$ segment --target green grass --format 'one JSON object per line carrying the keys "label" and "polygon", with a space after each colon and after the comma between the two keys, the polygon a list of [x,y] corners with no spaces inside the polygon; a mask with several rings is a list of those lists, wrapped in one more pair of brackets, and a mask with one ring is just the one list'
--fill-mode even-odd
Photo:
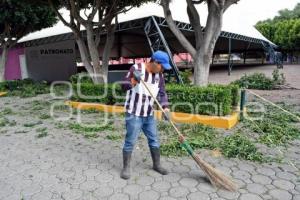
{"label": "green grass", "polygon": [[11,108],[4,108],[4,109],[0,111],[0,116],[5,116],[6,115],[13,114],[13,112]]}
{"label": "green grass", "polygon": [[104,125],[85,125],[77,123],[71,123],[67,125],[67,129],[68,128],[75,131],[75,133],[81,134],[86,138],[95,138],[99,137],[99,132],[104,131],[110,131],[114,130],[114,126],[113,128],[112,124],[107,124],[103,126]]}
{"label": "green grass", "polygon": [[[263,162],[281,162],[282,159],[278,158],[272,158],[267,155],[262,154],[256,146],[256,143],[262,143],[266,144],[266,142],[260,139],[256,140],[255,138],[250,139],[246,134],[246,132],[253,131],[247,122],[243,122],[244,127],[243,131],[239,129],[233,134],[225,136],[219,133],[217,129],[202,125],[198,124],[194,125],[190,124],[185,124],[180,127],[180,131],[184,134],[187,140],[191,147],[195,150],[203,149],[207,149],[211,150],[216,149],[220,150],[223,155],[228,158],[240,158],[238,159],[253,161],[262,163]],[[187,153],[180,144],[178,140],[177,136],[169,124],[162,122],[158,122],[158,128],[161,133],[165,138],[162,142],[161,147],[161,154],[167,156],[180,156],[187,155]],[[290,130],[289,136],[293,133],[297,135],[295,129]],[[268,133],[271,134],[270,129]],[[287,119],[281,119],[284,121]]]}
{"label": "green grass", "polygon": [[14,132],[15,134],[24,133],[28,133],[30,131],[26,130],[19,130]]}
{"label": "green grass", "polygon": [[52,117],[48,114],[44,113],[42,114],[40,114],[39,118],[42,119],[48,119]]}
{"label": "green grass", "polygon": [[57,122],[56,124],[55,122],[55,127],[59,129],[64,129],[65,127],[65,125],[59,122]]}
{"label": "green grass", "polygon": [[112,134],[109,135],[108,136],[107,134],[106,139],[114,141],[117,141],[122,139],[122,135]]}
{"label": "green grass", "polygon": [[68,128],[75,131],[79,133],[94,132],[106,131],[107,130],[111,131],[114,130],[113,126],[111,124],[107,124],[103,126],[99,125],[82,125],[78,123],[70,123],[68,126]]}
{"label": "green grass", "polygon": [[97,138],[98,136],[98,134],[93,132],[86,132],[88,133],[83,133],[83,136],[86,138]]}
{"label": "green grass", "polygon": [[40,133],[35,137],[40,138],[48,136],[48,133],[47,132],[44,132]]}
{"label": "green grass", "polygon": [[11,127],[16,125],[18,123],[14,120],[9,120],[8,118],[4,117],[0,117],[0,127],[10,126]]}
{"label": "green grass", "polygon": [[0,127],[2,127],[6,126],[9,122],[9,120],[7,118],[3,117],[1,117],[0,120]]}
{"label": "green grass", "polygon": [[[217,139],[218,141],[219,134],[216,130],[216,129],[206,126],[199,124],[191,125],[193,124],[185,124],[180,127],[181,134],[182,132],[185,136],[190,145],[193,149],[213,149],[217,147],[216,144]],[[180,156],[185,155],[187,154],[178,141],[177,136],[175,132],[171,126],[165,123],[159,123],[159,130],[164,131],[163,135],[164,134],[168,135],[166,141],[162,143],[161,147],[161,151],[162,155],[171,156]]]}
{"label": "green grass", "polygon": [[36,137],[39,138],[46,137],[48,135],[47,128],[45,127],[41,127],[43,128],[37,128],[36,131],[38,134]]}
{"label": "green grass", "polygon": [[252,122],[246,120],[245,124],[251,130],[259,134],[258,142],[265,144],[270,147],[275,146],[283,146],[296,139],[300,139],[300,132],[299,128],[292,124],[298,120],[294,117],[277,109],[272,106],[266,106],[266,112],[264,113],[264,117],[260,120]]}
{"label": "green grass", "polygon": [[224,156],[228,158],[236,158],[253,161],[263,162],[265,159],[262,153],[259,152],[253,141],[249,140],[245,135],[243,135],[239,132],[236,133],[232,135],[228,136],[226,136],[218,145],[218,147],[221,151]]}

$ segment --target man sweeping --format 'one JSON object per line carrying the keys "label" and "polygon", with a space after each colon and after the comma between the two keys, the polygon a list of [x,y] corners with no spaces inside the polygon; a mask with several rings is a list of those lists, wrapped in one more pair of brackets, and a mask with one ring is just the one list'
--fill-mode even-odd
{"label": "man sweeping", "polygon": [[168,103],[168,98],[165,89],[165,81],[162,71],[171,69],[169,62],[169,58],[168,54],[162,51],[156,51],[152,56],[150,62],[137,64],[133,65],[130,69],[125,79],[127,83],[122,85],[122,88],[127,91],[125,105],[126,113],[125,117],[126,125],[126,135],[123,150],[123,168],[121,172],[121,178],[126,179],[130,179],[130,164],[132,152],[139,135],[142,130],[147,138],[153,163],[153,169],[163,175],[168,174],[167,170],[162,167],[160,163],[160,147],[156,121],[153,115],[153,108],[154,100],[144,86],[140,81],[142,79],[151,91],[152,94],[158,98],[163,108],[167,113],[169,112]]}

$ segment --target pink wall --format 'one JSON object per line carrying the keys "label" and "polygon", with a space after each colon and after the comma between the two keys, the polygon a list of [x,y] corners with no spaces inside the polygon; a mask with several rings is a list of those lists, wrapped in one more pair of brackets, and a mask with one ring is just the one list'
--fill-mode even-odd
{"label": "pink wall", "polygon": [[[24,54],[24,48],[12,48],[11,50],[10,48],[8,55],[6,63],[5,72],[5,79],[8,80],[21,79],[21,72],[19,56],[20,55]],[[2,53],[1,49],[0,52],[1,53]]]}

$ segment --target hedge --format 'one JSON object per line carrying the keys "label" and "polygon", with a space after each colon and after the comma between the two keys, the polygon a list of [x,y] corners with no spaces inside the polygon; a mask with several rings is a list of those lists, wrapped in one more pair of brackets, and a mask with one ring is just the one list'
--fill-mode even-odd
{"label": "hedge", "polygon": [[[238,91],[239,93],[239,87],[235,85],[230,85],[226,86],[220,85],[210,85],[206,87],[186,86],[183,85],[167,84],[166,89],[169,99],[171,106],[174,106],[172,110],[178,112],[201,114],[212,115],[216,115],[222,116],[230,114],[232,111],[232,106],[237,106],[239,99]],[[99,84],[95,85],[90,83],[81,83],[79,88],[77,84],[73,84],[74,94],[71,99],[74,101],[87,102],[95,102],[104,104],[108,105],[123,104],[125,100],[125,93],[118,84]],[[79,89],[82,95],[78,95]],[[102,95],[106,92],[106,95]]]}
{"label": "hedge", "polygon": [[[72,84],[73,86],[74,93],[71,99],[71,100],[83,102],[96,102],[108,105],[113,105],[117,103],[123,103],[125,99],[125,93],[118,84],[99,84],[81,83],[79,88],[77,84]],[[81,95],[78,95],[80,91]],[[106,95],[104,95],[105,93],[106,91]],[[113,94],[115,93],[116,95]]]}
{"label": "hedge", "polygon": [[45,94],[50,92],[49,87],[45,81],[35,81],[31,79],[25,79],[23,80],[15,80],[0,82],[0,92],[7,91],[9,96],[31,97],[35,96],[39,94]]}

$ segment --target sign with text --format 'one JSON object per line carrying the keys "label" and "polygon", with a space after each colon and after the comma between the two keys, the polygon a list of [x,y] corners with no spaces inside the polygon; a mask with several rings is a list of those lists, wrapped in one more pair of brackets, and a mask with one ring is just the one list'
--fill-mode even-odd
{"label": "sign with text", "polygon": [[35,80],[58,81],[64,80],[68,80],[70,76],[76,73],[76,67],[75,42],[71,40],[66,41],[37,46],[29,47],[25,48],[26,61],[28,73],[28,77]]}

